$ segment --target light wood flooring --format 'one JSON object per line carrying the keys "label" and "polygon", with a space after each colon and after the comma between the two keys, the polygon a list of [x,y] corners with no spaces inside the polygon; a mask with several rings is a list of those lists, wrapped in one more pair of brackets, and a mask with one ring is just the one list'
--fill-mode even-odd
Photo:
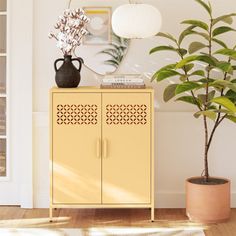
{"label": "light wood flooring", "polygon": [[203,225],[188,221],[184,209],[156,209],[155,214],[155,222],[150,222],[150,210],[146,209],[58,209],[53,211],[54,221],[55,222],[49,223],[48,218],[48,209],[22,209],[18,207],[0,207],[0,227],[5,227],[9,228],[16,227],[41,227],[48,228],[52,227],[59,228],[81,228],[118,226],[127,227],[170,227],[179,229],[190,228],[203,228],[205,232],[206,236],[236,236],[236,209],[233,209],[230,221],[221,224]]}

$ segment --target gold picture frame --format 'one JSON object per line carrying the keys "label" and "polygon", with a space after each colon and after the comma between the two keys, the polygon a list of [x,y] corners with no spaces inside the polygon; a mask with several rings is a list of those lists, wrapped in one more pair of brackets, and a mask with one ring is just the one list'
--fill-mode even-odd
{"label": "gold picture frame", "polygon": [[87,7],[83,7],[84,10],[86,15],[90,18],[90,22],[87,27],[87,29],[89,32],[89,34],[83,37],[83,45],[106,45],[111,43],[111,31],[112,33],[111,26],[111,18],[112,8],[110,7],[104,7],[91,6]]}

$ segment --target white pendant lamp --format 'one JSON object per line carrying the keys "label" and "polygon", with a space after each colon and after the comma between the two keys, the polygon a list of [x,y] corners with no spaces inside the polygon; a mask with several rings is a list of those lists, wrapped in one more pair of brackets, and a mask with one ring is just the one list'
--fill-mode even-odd
{"label": "white pendant lamp", "polygon": [[112,16],[112,28],[114,33],[119,36],[125,38],[148,38],[156,35],[160,30],[162,22],[162,18],[160,13],[158,9],[151,5],[145,4],[133,4],[128,4],[122,5],[115,10]]}

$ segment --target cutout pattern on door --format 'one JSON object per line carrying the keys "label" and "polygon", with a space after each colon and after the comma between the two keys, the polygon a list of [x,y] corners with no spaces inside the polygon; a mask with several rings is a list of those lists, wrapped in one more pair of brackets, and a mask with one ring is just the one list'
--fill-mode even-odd
{"label": "cutout pattern on door", "polygon": [[122,104],[108,104],[106,107],[106,123],[109,125],[127,125],[125,124],[132,125],[145,125],[147,122],[147,106],[144,104],[126,104],[128,105]]}
{"label": "cutout pattern on door", "polygon": [[70,104],[62,105],[64,104],[60,104],[58,105],[57,106],[57,124],[62,125],[92,125],[90,124],[95,125],[97,124],[98,109],[97,105],[93,104],[84,104],[86,105],[78,104],[79,105],[74,104],[68,105]]}

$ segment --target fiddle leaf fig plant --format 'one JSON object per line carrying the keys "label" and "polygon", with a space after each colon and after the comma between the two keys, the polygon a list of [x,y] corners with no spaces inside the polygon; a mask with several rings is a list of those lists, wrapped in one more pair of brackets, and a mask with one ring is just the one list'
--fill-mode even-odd
{"label": "fiddle leaf fig plant", "polygon": [[[167,65],[159,69],[153,76],[152,81],[160,82],[169,79],[177,81],[170,84],[165,88],[163,96],[165,103],[172,99],[194,105],[196,107],[195,118],[202,118],[204,126],[205,141],[204,162],[204,170],[203,174],[205,182],[210,182],[208,162],[208,157],[209,149],[212,143],[213,138],[217,129],[224,120],[229,120],[236,123],[236,78],[233,73],[236,69],[236,45],[230,47],[226,42],[221,39],[221,35],[228,33],[235,33],[236,30],[230,26],[233,22],[233,17],[236,16],[236,12],[216,17],[213,14],[211,3],[207,3],[203,0],[194,0],[204,8],[209,18],[208,23],[195,19],[185,20],[180,24],[187,25],[177,38],[168,33],[158,33],[158,36],[163,37],[169,40],[171,44],[158,46],[150,50],[150,54],[156,53],[162,51],[171,51],[177,54],[180,59],[175,63]],[[183,45],[184,40],[190,36],[199,36],[194,38],[200,38],[200,41],[192,41],[186,49]],[[210,122],[214,122],[210,126]],[[236,40],[233,42],[236,44]]]}

